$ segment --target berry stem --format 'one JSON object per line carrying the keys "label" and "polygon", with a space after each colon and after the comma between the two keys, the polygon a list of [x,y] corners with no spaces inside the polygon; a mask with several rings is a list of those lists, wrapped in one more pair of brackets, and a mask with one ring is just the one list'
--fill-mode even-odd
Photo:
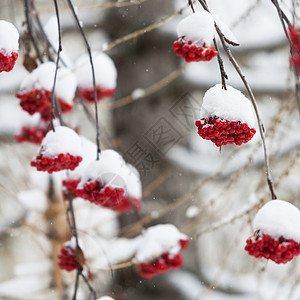
{"label": "berry stem", "polygon": [[[222,46],[230,61],[233,66],[240,77],[248,93],[254,109],[257,120],[261,138],[263,146],[265,163],[267,180],[268,185],[271,195],[272,200],[278,199],[275,193],[273,184],[270,171],[269,162],[269,158],[265,139],[264,132],[264,127],[260,116],[255,98],[251,88],[248,83],[245,76],[242,72],[237,62],[233,56],[224,38],[224,35],[216,23],[215,22],[215,27],[221,42]],[[205,0],[199,0],[200,3],[205,10],[209,12],[209,10]]]}
{"label": "berry stem", "polygon": [[188,4],[191,8],[193,12],[194,14],[195,12],[195,10],[193,4],[193,0],[188,0]]}
{"label": "berry stem", "polygon": [[92,71],[93,84],[94,92],[95,114],[96,126],[96,130],[97,134],[96,134],[97,154],[97,160],[99,160],[99,156],[101,152],[100,143],[100,133],[98,115],[97,95],[96,84],[95,74],[93,60],[91,50],[86,36],[83,29],[80,21],[79,20],[71,0],[67,0],[69,6],[71,10],[79,29],[82,36],[86,45],[87,51],[90,59],[90,63]]}
{"label": "berry stem", "polygon": [[[222,84],[222,88],[226,90],[227,90],[226,84],[226,80],[228,80],[228,77],[224,67],[224,64],[219,51],[217,43],[215,37],[213,40],[215,50],[219,53],[217,54],[218,62],[220,70]],[[221,152],[221,149],[220,150]]]}

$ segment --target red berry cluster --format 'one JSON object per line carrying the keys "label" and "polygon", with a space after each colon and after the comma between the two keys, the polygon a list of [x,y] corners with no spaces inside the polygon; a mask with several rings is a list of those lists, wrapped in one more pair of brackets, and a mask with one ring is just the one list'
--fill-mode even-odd
{"label": "red berry cluster", "polygon": [[174,42],[173,47],[173,49],[176,55],[184,58],[186,62],[210,61],[213,57],[217,55],[219,53],[212,47],[206,47],[204,44],[201,48],[201,46],[197,46],[190,41],[186,42],[181,39],[179,40]]}
{"label": "red berry cluster", "polygon": [[41,143],[48,131],[46,128],[38,127],[23,126],[20,133],[15,135],[14,136],[14,137],[18,143],[27,142],[28,142],[40,145]]}
{"label": "red berry cluster", "polygon": [[58,257],[59,261],[58,262],[59,267],[63,270],[69,271],[69,272],[74,270],[77,269],[77,264],[75,256],[75,252],[73,248],[69,246],[63,246],[60,251],[60,252],[57,257]]}
{"label": "red berry cluster", "polygon": [[63,187],[63,196],[65,201],[69,200],[68,196],[69,197],[70,195],[72,199],[74,198],[76,194],[76,190],[78,185],[80,181],[81,180],[71,179],[66,179],[65,181],[64,179],[62,183]]}
{"label": "red berry cluster", "polygon": [[232,144],[240,145],[247,142],[252,139],[252,138],[257,131],[253,128],[249,128],[249,126],[245,123],[238,122],[234,121],[228,121],[220,119],[216,117],[212,117],[208,118],[204,118],[195,122],[195,124],[198,128],[198,134],[204,139],[210,140],[214,143],[219,147],[223,145]]}
{"label": "red berry cluster", "polygon": [[[112,98],[115,93],[115,89],[107,89],[96,86],[97,101],[98,101],[104,98]],[[78,90],[81,97],[88,102],[93,103],[94,103],[94,89],[92,88],[79,88]]]}
{"label": "red berry cluster", "polygon": [[74,170],[79,164],[82,160],[82,156],[75,156],[71,155],[68,153],[64,154],[60,154],[56,157],[49,157],[45,156],[42,154],[40,154],[34,158],[31,162],[31,166],[36,167],[38,171],[46,171],[51,174],[51,173],[67,169],[72,170]]}
{"label": "red berry cluster", "polygon": [[78,189],[76,190],[76,194],[77,196],[87,200],[94,204],[103,206],[104,207],[113,209],[114,208],[118,206],[122,201],[124,197],[124,189],[122,188],[117,188],[115,189],[108,186],[104,188],[98,181],[92,181],[88,182],[83,185],[83,189]]}
{"label": "red berry cluster", "polygon": [[[38,90],[32,90],[29,92],[23,92],[21,91],[16,93],[16,97],[18,97],[21,101],[20,103],[21,107],[31,115],[37,112],[41,113],[41,118],[46,122],[50,121],[51,113],[51,104],[52,92],[47,90],[40,89]],[[62,113],[67,113],[72,109],[72,105],[65,102],[59,97],[58,100],[60,107]]]}
{"label": "red berry cluster", "polygon": [[10,72],[13,68],[18,57],[18,53],[16,52],[12,52],[11,55],[6,55],[1,52],[0,53],[0,72],[6,71],[4,72]]}
{"label": "red berry cluster", "polygon": [[[156,275],[166,272],[173,268],[176,269],[180,268],[183,264],[183,261],[181,253],[178,253],[174,255],[169,253],[170,252],[166,252],[159,257],[149,262],[147,262],[139,264],[139,274],[144,277],[144,278],[149,279]],[[182,249],[186,249],[188,246],[188,240],[180,240],[180,242]]]}
{"label": "red berry cluster", "polygon": [[257,258],[263,257],[267,259],[271,259],[273,261],[278,264],[282,263],[284,264],[292,260],[294,256],[300,255],[300,245],[293,240],[288,240],[282,237],[278,239],[273,239],[270,235],[264,234],[266,235],[258,235],[254,238],[247,239],[245,249],[248,253],[248,254]]}
{"label": "red berry cluster", "polygon": [[289,28],[289,33],[291,41],[292,51],[292,55],[290,60],[292,65],[294,66],[296,70],[298,75],[300,74],[300,30],[299,28],[297,29],[290,25]]}

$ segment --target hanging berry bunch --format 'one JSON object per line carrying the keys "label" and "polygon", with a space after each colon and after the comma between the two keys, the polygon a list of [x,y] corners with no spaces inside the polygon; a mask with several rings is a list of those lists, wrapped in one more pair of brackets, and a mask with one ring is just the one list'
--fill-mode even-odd
{"label": "hanging berry bunch", "polygon": [[46,135],[48,131],[49,127],[42,119],[41,121],[41,117],[39,113],[33,114],[35,115],[30,116],[24,112],[24,120],[20,128],[16,133],[14,136],[15,140],[19,143],[27,142],[35,144],[40,145],[42,141]]}
{"label": "hanging berry bunch", "polygon": [[188,237],[177,229],[174,225],[167,224],[153,226],[147,229],[142,236],[136,254],[135,259],[138,263],[138,270],[140,275],[148,279],[152,278],[152,277],[161,273],[167,272],[172,269],[179,269],[183,264],[183,259],[180,250],[188,248]]}
{"label": "hanging berry bunch", "polygon": [[202,12],[192,14],[181,21],[177,26],[177,33],[178,39],[173,45],[173,49],[176,55],[183,57],[187,62],[191,62],[208,61],[219,53],[212,47],[210,47],[214,37],[214,20],[210,13],[204,11],[200,11]]}
{"label": "hanging berry bunch", "polygon": [[130,165],[128,165],[118,153],[112,150],[102,150],[99,160],[91,162],[87,167],[81,180],[76,189],[76,195],[85,199],[95,204],[121,212],[124,212],[135,207],[136,209],[140,209],[141,188],[141,184],[138,172]]}
{"label": "hanging berry bunch", "polygon": [[[93,53],[93,60],[95,72],[95,76],[97,97],[97,101],[98,101],[104,98],[111,98],[115,93],[117,81],[117,70],[113,61],[107,54],[103,53],[99,54]],[[75,69],[75,74],[77,78],[78,86],[78,90],[81,97],[86,101],[90,103],[94,103],[94,96],[93,81],[91,72],[91,68],[89,64],[89,57],[87,54],[83,54],[76,62]]]}
{"label": "hanging berry bunch", "polygon": [[31,162],[31,166],[36,167],[38,171],[46,171],[49,173],[55,172],[67,169],[74,170],[79,164],[82,160],[82,156],[81,142],[79,136],[71,129],[67,127],[63,126],[59,126],[55,128],[55,131],[49,131],[41,144],[41,148],[39,153]]}
{"label": "hanging berry bunch", "polygon": [[296,256],[300,254],[300,212],[298,208],[288,202],[280,200],[272,200],[263,206],[256,215],[253,221],[253,228],[255,232],[254,236],[249,238],[245,247],[245,250],[252,256],[258,258],[262,257],[273,261],[278,264],[282,263],[284,264],[292,260]]}
{"label": "hanging berry bunch", "polygon": [[70,272],[77,269],[82,269],[84,264],[87,261],[85,260],[83,252],[76,244],[74,236],[72,239],[64,243],[63,247],[61,249],[59,254],[57,255],[59,267],[63,270],[69,271]]}
{"label": "hanging berry bunch", "polygon": [[200,113],[200,120],[196,121],[195,125],[198,127],[198,133],[203,139],[210,140],[217,146],[220,147],[229,144],[234,144],[239,145],[249,142],[257,131],[254,128],[255,120],[250,101],[239,91],[228,85],[226,90],[222,88],[222,84],[217,84],[206,92],[203,99],[203,102]]}
{"label": "hanging berry bunch", "polygon": [[9,22],[2,20],[0,20],[0,72],[10,72],[13,68],[15,64],[18,57],[19,42],[19,35],[18,31],[14,25]]}
{"label": "hanging berry bunch", "polygon": [[289,25],[289,34],[291,42],[292,52],[290,61],[293,66],[294,66],[296,71],[299,76],[300,74],[300,29],[298,28],[296,28],[291,25]]}
{"label": "hanging berry bunch", "polygon": [[[15,95],[21,100],[20,103],[21,107],[31,115],[37,112],[41,114],[42,119],[46,122],[50,121],[51,109],[51,105],[53,81],[56,67],[54,63],[50,62],[42,64],[36,69],[25,77],[21,84],[19,92]],[[55,93],[62,113],[68,113],[73,107],[73,99],[75,95],[76,85],[76,78],[67,68],[60,68],[58,71]]]}

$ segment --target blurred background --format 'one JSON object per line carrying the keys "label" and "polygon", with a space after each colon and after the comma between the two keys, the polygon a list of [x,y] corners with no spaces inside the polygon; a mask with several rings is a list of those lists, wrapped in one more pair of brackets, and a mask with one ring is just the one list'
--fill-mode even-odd
{"label": "blurred background", "polygon": [[[216,59],[209,62],[187,63],[173,53],[172,44],[177,39],[176,26],[181,19],[192,13],[185,0],[157,0],[123,1],[78,0],[73,2],[93,51],[105,50],[115,63],[118,71],[117,91],[114,98],[101,101],[99,105],[101,140],[103,148],[111,148],[118,151],[139,170],[144,190],[140,215],[130,212],[121,215],[92,205],[80,199],[74,203],[80,236],[91,261],[90,270],[94,276],[92,283],[98,295],[109,295],[116,299],[212,300],[239,299],[291,300],[300,298],[300,274],[299,257],[284,266],[251,257],[244,250],[246,239],[253,233],[251,223],[257,211],[270,197],[266,181],[262,147],[258,132],[248,144],[238,147],[229,145],[221,149],[199,137],[194,123],[199,117],[203,94],[207,89],[220,82],[219,68]],[[64,206],[61,194],[60,174],[52,176],[35,172],[30,166],[30,161],[39,150],[38,146],[25,143],[18,145],[12,136],[21,128],[24,117],[15,94],[27,72],[23,66],[24,49],[22,39],[24,27],[24,0],[2,0],[0,6],[0,19],[12,22],[21,32],[19,59],[13,72],[0,74],[0,295],[0,299],[70,299],[73,290],[74,276],[58,269],[56,256],[68,233]],[[209,6],[221,20],[228,25],[240,43],[240,47],[230,47],[255,94],[264,124],[272,174],[278,198],[300,207],[300,117],[295,94],[293,74],[289,65],[289,49],[276,10],[270,1],[255,0],[239,1],[206,0]],[[91,263],[106,258],[100,246],[118,237],[131,238],[142,232],[142,222],[146,226],[164,223],[174,224],[191,238],[190,246],[184,253],[185,264],[180,270],[169,272],[147,280],[139,276],[134,267],[124,268],[111,272]],[[65,1],[59,0],[64,56],[72,63],[87,50]],[[82,135],[94,141],[96,131],[78,102],[64,120]],[[43,26],[55,13],[52,1],[35,0],[32,16],[38,15]],[[241,81],[221,50],[229,80],[229,84],[247,94]],[[281,0],[282,8],[292,20],[293,1]],[[87,288],[82,284],[77,299],[89,299]],[[34,58],[36,54],[32,47],[29,54]],[[194,5],[197,11],[202,9],[198,3]],[[94,114],[94,105],[87,107]]]}

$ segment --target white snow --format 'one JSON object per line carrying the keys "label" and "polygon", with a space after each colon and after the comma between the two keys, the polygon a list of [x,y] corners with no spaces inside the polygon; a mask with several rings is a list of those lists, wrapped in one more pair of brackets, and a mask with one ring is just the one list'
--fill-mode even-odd
{"label": "white snow", "polygon": [[228,121],[239,121],[243,123],[247,123],[249,127],[253,128],[255,124],[255,119],[252,107],[250,102],[239,90],[235,89],[229,85],[227,85],[227,90],[223,89],[221,84],[218,84],[206,91],[205,96],[204,94],[203,102],[200,113],[200,118],[207,118],[215,116]]}
{"label": "white snow", "polygon": [[82,136],[80,136],[82,147],[82,160],[78,167],[73,171],[67,171],[67,178],[76,180],[80,179],[83,175],[85,169],[89,163],[96,160],[97,154],[97,145],[86,138]]}
{"label": "white snow", "polygon": [[71,238],[71,239],[65,242],[64,245],[65,247],[69,247],[74,250],[76,249],[76,240],[74,236],[72,237]]}
{"label": "white snow", "polygon": [[[117,82],[117,70],[113,61],[107,54],[103,53],[99,53],[93,52],[92,54],[93,62],[95,73],[96,85],[108,89],[115,89]],[[92,71],[88,54],[84,54],[79,57],[75,64],[74,72],[76,76],[79,88],[93,88]]]}
{"label": "white snow", "polygon": [[90,162],[85,169],[81,180],[78,186],[79,189],[83,188],[83,186],[86,182],[93,181],[97,181],[105,187],[108,186],[115,188],[123,188],[125,192],[129,197],[141,199],[142,195],[142,188],[139,174],[137,170],[131,165],[126,163],[120,154],[115,151],[110,149],[106,149],[101,152],[99,160]]}
{"label": "white snow", "polygon": [[263,206],[257,213],[253,221],[253,230],[260,230],[262,234],[268,234],[274,238],[278,238],[282,236],[287,239],[292,239],[299,243],[300,243],[300,212],[298,208],[290,203],[285,201],[279,200],[272,200]]}
{"label": "white snow", "polygon": [[214,37],[215,28],[214,27],[214,19],[211,14],[205,11],[202,11],[198,13],[193,13],[193,14],[185,18],[178,23],[176,30],[178,37],[184,37],[184,39],[188,41],[192,41],[193,43],[203,45],[203,42],[206,46],[210,45]]}
{"label": "white snow", "polygon": [[42,212],[46,210],[47,206],[47,200],[46,196],[44,192],[38,189],[31,189],[33,190],[22,191],[18,193],[17,198],[20,203],[25,207],[30,210],[36,210]]}
{"label": "white snow", "polygon": [[[21,92],[28,92],[32,90],[45,89],[43,90],[52,91],[56,66],[54,62],[47,62],[42,64],[32,72],[27,75],[22,82],[20,88]],[[75,76],[69,69],[65,68],[59,68],[58,70],[55,91],[56,96],[66,102],[71,104],[75,95],[76,87],[76,80]]]}
{"label": "white snow", "polygon": [[55,128],[55,132],[51,130],[47,134],[42,142],[41,147],[40,153],[46,156],[50,157],[54,157],[62,153],[64,154],[68,153],[74,156],[82,156],[82,148],[81,141],[79,137],[76,132],[69,128],[64,126],[59,126]]}
{"label": "white snow", "polygon": [[114,300],[114,299],[108,296],[103,296],[103,297],[96,299],[99,300]]}
{"label": "white snow", "polygon": [[179,240],[188,240],[188,236],[180,232],[174,225],[170,224],[160,224],[147,228],[140,238],[140,240],[135,257],[136,262],[143,262],[150,261],[155,258],[160,256],[165,252],[170,252],[171,254],[175,254],[179,252],[181,248]]}
{"label": "white snow", "polygon": [[0,20],[0,51],[4,54],[10,55],[13,52],[18,52],[19,46],[19,35],[18,31],[15,26],[11,23],[3,20]]}
{"label": "white snow", "polygon": [[191,206],[187,208],[189,209],[187,209],[185,214],[187,218],[194,218],[199,215],[200,211],[199,207],[198,207],[194,205]]}

